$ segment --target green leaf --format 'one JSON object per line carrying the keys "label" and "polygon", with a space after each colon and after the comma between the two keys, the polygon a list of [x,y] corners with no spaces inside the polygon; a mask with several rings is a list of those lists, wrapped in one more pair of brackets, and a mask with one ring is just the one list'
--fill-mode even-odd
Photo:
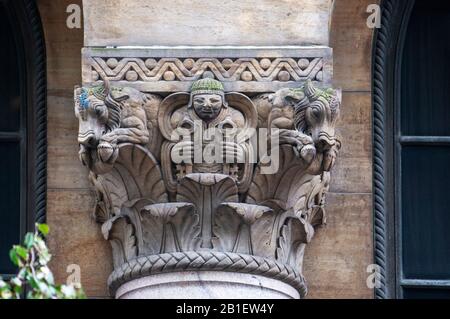
{"label": "green leaf", "polygon": [[47,252],[41,252],[40,256],[39,257],[39,264],[43,266],[47,265],[47,264],[51,259],[51,255]]}
{"label": "green leaf", "polygon": [[22,259],[27,260],[28,258],[28,250],[25,248],[21,246],[14,246],[13,250],[14,249],[16,251],[17,255],[21,257]]}
{"label": "green leaf", "polygon": [[37,224],[37,227],[40,232],[45,236],[47,236],[49,232],[49,226],[46,224]]}
{"label": "green leaf", "polygon": [[32,277],[31,277],[28,282],[31,287],[36,290],[39,289],[39,285],[37,281]]}
{"label": "green leaf", "polygon": [[73,286],[62,285],[60,289],[61,289],[61,291],[67,299],[68,298],[74,298],[76,295],[76,291]]}
{"label": "green leaf", "polygon": [[18,272],[18,273],[17,277],[22,280],[24,280],[26,276],[27,270],[23,268]]}
{"label": "green leaf", "polygon": [[15,277],[16,278],[11,279],[10,283],[11,281],[11,285],[12,284],[15,286],[20,288],[21,286],[22,288],[22,282],[19,278]]}
{"label": "green leaf", "polygon": [[34,234],[32,233],[27,233],[25,236],[24,245],[29,249],[33,246],[34,242]]}
{"label": "green leaf", "polygon": [[11,291],[7,290],[3,291],[0,294],[1,299],[11,299],[13,295],[12,295]]}
{"label": "green leaf", "polygon": [[10,250],[9,255],[10,259],[15,266],[19,266],[19,258],[14,248]]}
{"label": "green leaf", "polygon": [[22,292],[22,286],[14,286],[14,290],[13,288],[15,294],[17,295],[15,296],[20,296],[20,295]]}
{"label": "green leaf", "polygon": [[4,281],[0,278],[0,291],[5,290],[9,290],[11,288],[9,284]]}
{"label": "green leaf", "polygon": [[[19,268],[17,277],[11,279],[9,283],[4,281],[0,278],[0,299],[19,299],[23,297],[23,291],[26,286],[28,288],[25,297],[31,299],[85,299],[86,296],[81,288],[73,285],[63,286],[56,286],[52,272],[46,265],[50,261],[51,256],[46,245],[44,237],[48,234],[49,230],[48,226],[44,224],[36,224],[36,233],[30,233],[25,236],[23,246],[19,245],[14,246],[10,251],[10,259]],[[29,260],[31,255],[35,256],[33,263]]]}

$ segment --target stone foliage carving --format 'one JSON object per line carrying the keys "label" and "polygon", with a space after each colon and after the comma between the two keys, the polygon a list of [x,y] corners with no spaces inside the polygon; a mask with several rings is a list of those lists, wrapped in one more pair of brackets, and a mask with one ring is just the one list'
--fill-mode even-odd
{"label": "stone foliage carving", "polygon": [[[90,177],[97,192],[98,202],[93,214],[101,225],[104,236],[111,243],[114,259],[114,271],[109,281],[112,293],[126,281],[155,273],[188,270],[214,270],[253,273],[281,280],[296,288],[303,297],[306,293],[306,284],[302,274],[303,257],[306,245],[311,241],[316,227],[325,222],[325,198],[330,182],[330,173],[341,146],[335,131],[341,100],[339,92],[332,89],[318,88],[309,80],[295,88],[290,88],[254,95],[226,91],[221,80],[234,81],[237,70],[245,63],[255,66],[253,76],[268,74],[283,62],[285,67],[295,62],[291,69],[297,77],[302,71],[297,61],[274,61],[262,66],[263,61],[254,59],[224,68],[225,60],[209,62],[219,70],[194,81],[190,90],[162,96],[128,87],[117,87],[107,82],[75,89],[75,113],[79,121],[80,160],[91,170]],[[124,76],[114,77],[134,63],[145,76],[154,76],[170,62],[177,67],[177,79],[181,81],[203,68],[207,62],[193,59],[187,71],[186,61],[170,60],[150,62],[129,59],[112,64],[102,60],[96,60],[110,79],[121,80]],[[321,61],[310,61],[312,71]],[[263,143],[268,151],[259,152]]]}

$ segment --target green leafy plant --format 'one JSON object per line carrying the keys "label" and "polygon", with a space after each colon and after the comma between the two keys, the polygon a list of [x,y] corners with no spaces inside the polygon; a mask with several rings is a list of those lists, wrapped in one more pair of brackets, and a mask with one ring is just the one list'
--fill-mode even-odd
{"label": "green leafy plant", "polygon": [[55,285],[53,274],[47,266],[51,258],[50,254],[44,240],[49,231],[49,227],[44,224],[36,224],[36,232],[26,234],[23,245],[15,245],[10,251],[10,258],[13,264],[19,268],[18,275],[7,282],[0,277],[0,299],[20,299],[24,297],[28,299],[84,299],[85,295],[81,287],[77,287],[74,285]]}

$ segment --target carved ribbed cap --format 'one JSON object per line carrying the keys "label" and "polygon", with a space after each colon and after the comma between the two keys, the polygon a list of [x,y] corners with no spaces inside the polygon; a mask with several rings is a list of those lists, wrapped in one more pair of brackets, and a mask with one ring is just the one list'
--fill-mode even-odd
{"label": "carved ribbed cap", "polygon": [[221,82],[214,79],[209,78],[205,78],[197,81],[193,83],[191,90],[191,94],[193,95],[202,94],[216,94],[223,95],[224,93],[224,88],[222,83]]}

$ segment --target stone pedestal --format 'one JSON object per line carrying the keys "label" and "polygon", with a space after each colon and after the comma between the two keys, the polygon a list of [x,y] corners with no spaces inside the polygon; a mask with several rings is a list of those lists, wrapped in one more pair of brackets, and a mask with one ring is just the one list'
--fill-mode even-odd
{"label": "stone pedestal", "polygon": [[230,272],[208,271],[200,271],[198,272],[178,272],[154,275],[144,277],[130,281],[120,286],[115,295],[116,299],[228,299],[300,299],[300,294],[296,289],[289,285],[280,281],[257,275]]}

